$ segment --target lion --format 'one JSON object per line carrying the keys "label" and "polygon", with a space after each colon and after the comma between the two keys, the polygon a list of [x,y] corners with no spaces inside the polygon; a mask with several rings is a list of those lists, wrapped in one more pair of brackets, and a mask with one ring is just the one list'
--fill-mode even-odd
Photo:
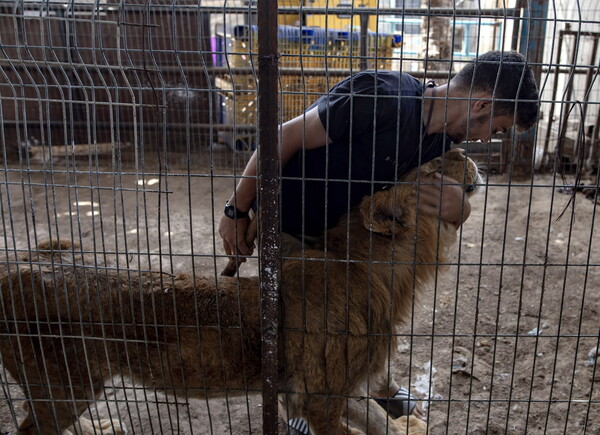
{"label": "lion", "polygon": [[[18,434],[61,433],[73,425],[84,432],[101,433],[104,429],[118,431],[122,423],[109,420],[91,422],[80,419],[82,413],[102,394],[108,379],[117,374],[132,378],[136,384],[169,394],[185,392],[187,397],[206,398],[229,396],[262,389],[260,288],[258,277],[205,277],[98,265],[75,244],[63,239],[40,243],[36,250],[19,254],[16,260],[0,263],[0,351],[4,367],[20,383],[27,398],[27,416],[20,422]],[[343,417],[349,397],[358,397],[370,375],[381,373],[396,342],[395,329],[408,315],[413,301],[413,289],[419,290],[434,276],[437,264],[445,262],[446,251],[456,240],[456,226],[417,213],[412,184],[420,177],[437,171],[463,182],[468,196],[478,179],[476,164],[459,150],[453,150],[407,174],[399,184],[363,199],[315,248],[304,252],[304,258],[284,261],[281,286],[280,357],[280,389],[289,418],[304,417],[313,434],[363,434],[366,426]],[[370,418],[380,426],[367,428],[371,433],[426,434],[426,423],[412,416],[389,420],[380,406],[370,406]]]}

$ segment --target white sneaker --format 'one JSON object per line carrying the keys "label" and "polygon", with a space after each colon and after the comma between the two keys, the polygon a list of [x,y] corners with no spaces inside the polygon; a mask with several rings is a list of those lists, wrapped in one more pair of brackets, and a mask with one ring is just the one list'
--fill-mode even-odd
{"label": "white sneaker", "polygon": [[302,418],[294,418],[287,421],[287,429],[288,435],[311,435],[311,434],[307,421]]}

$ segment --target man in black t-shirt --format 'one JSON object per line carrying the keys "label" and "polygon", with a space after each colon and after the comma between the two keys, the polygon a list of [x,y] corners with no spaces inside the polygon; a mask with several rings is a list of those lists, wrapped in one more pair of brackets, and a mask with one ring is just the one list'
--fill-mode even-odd
{"label": "man in black t-shirt", "polygon": [[[338,83],[303,114],[281,126],[282,196],[282,235],[284,256],[298,248],[312,244],[365,196],[396,182],[405,172],[442,154],[452,145],[468,140],[488,142],[493,135],[516,127],[521,132],[535,125],[539,109],[539,97],[534,77],[524,57],[517,52],[495,52],[485,53],[466,66],[447,84],[438,87],[434,83],[423,84],[407,74],[385,71],[360,72]],[[228,203],[219,228],[228,255],[250,256],[253,248],[246,245],[243,238],[248,224],[247,213],[256,200],[256,153],[249,161],[243,175]],[[470,204],[455,180],[434,175],[420,178],[418,208],[420,213],[438,216],[443,220],[460,226],[470,215]],[[400,388],[392,381],[390,386],[381,389],[381,397],[394,396]]]}
{"label": "man in black t-shirt", "polygon": [[[327,146],[304,150],[296,153],[285,164],[282,175],[282,231],[302,239],[306,236],[317,237],[337,223],[339,219],[364,197],[392,183],[408,170],[437,156],[449,148],[451,139],[442,134],[426,134],[421,117],[421,106],[423,98],[423,84],[409,75],[386,71],[375,72],[370,71],[359,73],[339,83],[309,108],[308,113],[317,112],[321,124],[325,127],[329,141]],[[297,198],[304,198],[304,203],[311,206],[307,207]]]}

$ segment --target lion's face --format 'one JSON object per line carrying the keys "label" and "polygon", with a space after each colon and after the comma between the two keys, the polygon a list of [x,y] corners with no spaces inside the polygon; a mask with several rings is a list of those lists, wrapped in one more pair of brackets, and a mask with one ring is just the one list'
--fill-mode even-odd
{"label": "lion's face", "polygon": [[416,205],[414,201],[412,182],[417,182],[420,178],[437,172],[460,183],[467,196],[471,196],[476,190],[476,186],[482,182],[476,163],[461,149],[452,149],[443,155],[424,164],[406,174],[401,183],[390,189],[378,192],[374,196],[363,199],[361,206],[361,213],[365,227],[374,232],[390,235],[414,223],[416,215]]}
{"label": "lion's face", "polygon": [[432,174],[438,172],[457,181],[462,184],[465,191],[469,196],[473,194],[476,189],[476,186],[482,183],[476,163],[466,155],[465,151],[455,147],[443,155],[428,162],[406,175],[403,181],[417,181],[418,177]]}

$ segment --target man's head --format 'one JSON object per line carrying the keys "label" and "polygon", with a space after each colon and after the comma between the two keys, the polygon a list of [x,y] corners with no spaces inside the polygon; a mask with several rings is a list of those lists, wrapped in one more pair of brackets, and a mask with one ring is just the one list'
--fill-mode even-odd
{"label": "man's head", "polygon": [[[512,119],[518,130],[523,131],[532,127],[537,120],[539,111],[539,96],[534,76],[524,57],[520,53],[512,51],[491,51],[480,56],[473,62],[466,65],[450,82],[453,87],[467,98],[488,98],[487,104],[484,100],[483,105],[488,107],[494,119],[499,118]],[[490,124],[488,115],[488,127],[493,128]]]}

